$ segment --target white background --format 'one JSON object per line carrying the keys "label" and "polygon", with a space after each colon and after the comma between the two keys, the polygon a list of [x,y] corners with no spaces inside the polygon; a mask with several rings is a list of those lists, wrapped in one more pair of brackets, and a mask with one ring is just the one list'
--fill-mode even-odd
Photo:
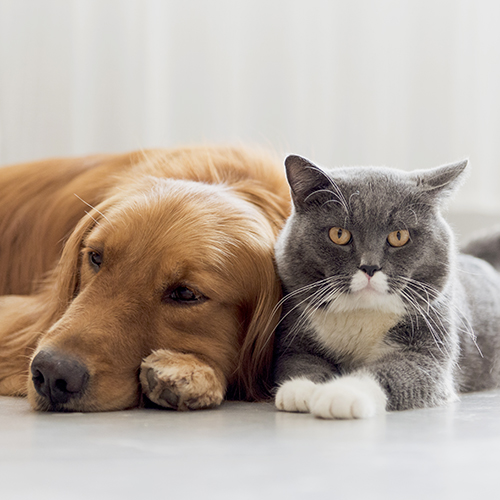
{"label": "white background", "polygon": [[409,169],[430,167],[467,157],[471,160],[471,175],[452,205],[454,211],[500,216],[500,2],[493,0],[0,0],[0,165],[39,158],[205,142],[259,144],[283,154],[299,153],[325,166],[373,164]]}

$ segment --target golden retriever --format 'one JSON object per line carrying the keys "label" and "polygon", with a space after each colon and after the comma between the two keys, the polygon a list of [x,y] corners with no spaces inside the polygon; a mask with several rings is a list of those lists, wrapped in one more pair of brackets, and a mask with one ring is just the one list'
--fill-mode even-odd
{"label": "golden retriever", "polygon": [[269,387],[272,334],[277,319],[273,312],[282,292],[274,267],[273,244],[289,210],[289,193],[281,164],[259,153],[228,147],[195,147],[69,159],[60,159],[0,168],[0,395],[27,395],[33,409],[56,411],[98,411],[127,409],[141,404],[141,393],[158,405],[182,410],[217,406],[226,396],[254,401],[264,397]]}

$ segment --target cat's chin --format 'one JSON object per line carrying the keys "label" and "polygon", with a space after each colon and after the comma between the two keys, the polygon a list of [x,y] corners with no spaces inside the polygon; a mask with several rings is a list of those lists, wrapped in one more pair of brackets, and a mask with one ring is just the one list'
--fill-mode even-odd
{"label": "cat's chin", "polygon": [[355,292],[346,293],[336,298],[328,309],[332,312],[346,312],[360,310],[372,310],[391,314],[402,315],[405,311],[405,307],[401,298],[396,294],[385,292],[380,292],[372,288],[368,287]]}

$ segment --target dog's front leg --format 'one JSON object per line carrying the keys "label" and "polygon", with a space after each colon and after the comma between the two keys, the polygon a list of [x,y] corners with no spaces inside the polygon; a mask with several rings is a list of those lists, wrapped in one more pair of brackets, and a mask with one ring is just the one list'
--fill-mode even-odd
{"label": "dog's front leg", "polygon": [[200,359],[196,355],[180,353],[168,350],[156,350],[141,363],[140,379],[144,395],[158,405],[179,410],[190,410],[215,407],[219,405],[223,400],[226,388],[225,377],[209,365]]}

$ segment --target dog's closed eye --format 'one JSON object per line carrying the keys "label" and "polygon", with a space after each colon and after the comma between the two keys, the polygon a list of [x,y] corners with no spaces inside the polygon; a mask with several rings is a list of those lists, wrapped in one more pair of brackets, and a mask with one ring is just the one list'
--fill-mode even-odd
{"label": "dog's closed eye", "polygon": [[192,305],[199,304],[207,300],[207,297],[206,297],[194,288],[183,285],[176,285],[171,287],[167,288],[163,295],[162,300],[165,303],[176,305]]}

